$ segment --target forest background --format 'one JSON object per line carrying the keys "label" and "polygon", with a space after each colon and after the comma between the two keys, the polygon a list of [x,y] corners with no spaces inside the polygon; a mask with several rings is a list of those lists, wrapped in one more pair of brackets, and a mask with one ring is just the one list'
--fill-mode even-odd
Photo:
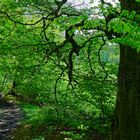
{"label": "forest background", "polygon": [[[0,90],[7,100],[12,100],[20,105],[26,113],[26,117],[20,128],[14,135],[14,139],[18,139],[24,134],[23,140],[32,139],[36,139],[40,140],[47,139],[60,139],[71,140],[82,139],[86,140],[95,139],[106,139],[110,134],[111,126],[112,122],[116,122],[115,109],[118,88],[119,90],[119,84],[117,83],[118,69],[120,62],[120,46],[126,46],[138,53],[140,44],[139,40],[140,36],[140,30],[139,23],[140,19],[139,12],[139,1],[131,1],[132,6],[135,2],[136,7],[122,10],[123,1],[119,2],[118,1],[112,2],[101,0],[97,3],[94,1],[90,1],[90,6],[86,5],[86,1],[81,3],[71,3],[66,0],[61,1],[53,0],[43,0],[39,1],[35,0],[0,0],[0,15],[1,19],[0,24]],[[120,140],[125,140],[123,135],[120,134]],[[117,140],[118,136],[113,134],[116,138],[111,140]],[[125,88],[129,88],[128,82]],[[116,131],[116,125],[112,129]],[[117,126],[121,131],[121,126]],[[128,136],[124,135],[129,140]],[[95,2],[97,4],[91,4]]]}

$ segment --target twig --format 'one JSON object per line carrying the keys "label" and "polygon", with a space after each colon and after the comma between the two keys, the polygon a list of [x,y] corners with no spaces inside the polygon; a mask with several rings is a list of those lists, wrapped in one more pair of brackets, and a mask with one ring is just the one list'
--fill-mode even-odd
{"label": "twig", "polygon": [[63,75],[66,69],[65,68],[62,72],[61,70],[60,76],[56,79],[54,87],[54,90],[55,100],[57,104],[59,103],[57,97],[57,85],[60,79]]}
{"label": "twig", "polygon": [[105,81],[108,76],[108,74],[104,66],[101,61],[101,54],[100,53],[102,49],[105,44],[104,36],[103,38],[102,36],[103,43],[100,47],[98,51],[98,56],[99,62],[101,66],[105,73],[105,76],[103,80],[101,81]]}
{"label": "twig", "polygon": [[95,74],[95,72],[92,67],[91,59],[90,54],[90,48],[92,44],[91,42],[90,45],[88,47],[88,52],[87,50],[88,54],[88,60],[91,72],[94,74]]}

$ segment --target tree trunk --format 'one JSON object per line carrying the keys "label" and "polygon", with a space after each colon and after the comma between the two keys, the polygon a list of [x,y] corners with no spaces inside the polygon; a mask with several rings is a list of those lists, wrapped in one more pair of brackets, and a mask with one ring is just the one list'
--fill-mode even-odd
{"label": "tree trunk", "polygon": [[[111,140],[140,140],[140,53],[137,53],[136,50],[135,50],[130,47],[125,46],[121,46],[120,49],[120,63],[118,77],[118,90],[116,107],[115,114],[115,122],[112,126],[112,133],[110,139]],[[134,10],[138,12],[140,11],[140,6],[134,1],[136,0],[120,0],[122,9],[126,9],[130,11]]]}
{"label": "tree trunk", "polygon": [[112,136],[111,140],[140,140],[140,54],[135,51],[134,49],[127,47],[122,46],[120,50],[120,63],[118,79],[118,89],[117,100],[115,116],[115,124],[113,125],[113,129]]}

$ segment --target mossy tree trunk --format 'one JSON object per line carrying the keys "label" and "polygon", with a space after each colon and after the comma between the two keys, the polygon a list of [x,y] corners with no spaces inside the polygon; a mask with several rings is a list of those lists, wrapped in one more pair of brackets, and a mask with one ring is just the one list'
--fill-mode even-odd
{"label": "mossy tree trunk", "polygon": [[[120,63],[118,77],[118,90],[116,107],[115,114],[115,122],[113,125],[112,129],[111,140],[140,140],[140,53],[137,53],[136,50],[131,48],[132,47],[125,46],[121,46],[120,49]],[[122,9],[126,9],[130,11],[134,10],[138,12],[140,11],[140,6],[134,1],[136,0],[120,0],[121,5]]]}

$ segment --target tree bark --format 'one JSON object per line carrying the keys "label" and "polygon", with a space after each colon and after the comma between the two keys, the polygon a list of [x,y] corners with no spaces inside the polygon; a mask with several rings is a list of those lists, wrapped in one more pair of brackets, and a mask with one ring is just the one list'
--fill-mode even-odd
{"label": "tree bark", "polygon": [[[137,53],[136,50],[131,48],[132,47],[124,46],[120,46],[120,63],[118,75],[118,90],[116,106],[115,113],[115,120],[112,126],[112,133],[110,139],[111,140],[140,140],[140,53]],[[130,11],[134,10],[139,13],[140,10],[140,6],[134,1],[136,0],[120,0],[122,10],[126,9]]]}
{"label": "tree bark", "polygon": [[120,49],[120,63],[118,79],[118,90],[116,107],[115,114],[115,122],[113,126],[112,132],[112,136],[111,140],[140,140],[140,54],[136,52],[137,51],[133,49],[128,47],[122,46]]}

